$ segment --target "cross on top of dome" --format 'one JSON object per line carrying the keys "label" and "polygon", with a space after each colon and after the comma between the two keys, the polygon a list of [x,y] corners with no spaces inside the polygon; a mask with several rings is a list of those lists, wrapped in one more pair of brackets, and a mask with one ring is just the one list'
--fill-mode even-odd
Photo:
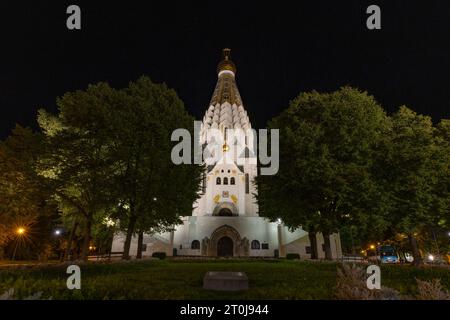
{"label": "cross on top of dome", "polygon": [[227,48],[226,48],[224,49],[223,50],[223,54],[222,61],[220,61],[217,68],[217,72],[220,73],[221,71],[225,71],[225,70],[233,72],[233,74],[236,74],[236,68],[235,64],[231,61],[231,49]]}

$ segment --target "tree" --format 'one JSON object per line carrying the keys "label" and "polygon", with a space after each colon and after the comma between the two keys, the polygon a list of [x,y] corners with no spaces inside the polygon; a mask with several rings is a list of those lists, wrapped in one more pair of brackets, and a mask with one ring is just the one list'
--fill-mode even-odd
{"label": "tree", "polygon": [[[104,82],[89,86],[87,90],[67,93],[56,101],[60,112],[56,117],[41,110],[38,121],[46,137],[46,151],[40,162],[41,173],[53,187],[58,202],[63,214],[79,218],[73,219],[71,235],[75,235],[77,228],[82,227],[84,231],[82,258],[87,258],[93,224],[107,217],[119,219],[121,228],[127,230],[123,258],[128,259],[131,239],[136,231],[140,233],[151,230],[164,230],[173,226],[179,222],[179,216],[192,210],[192,204],[197,196],[201,166],[175,166],[170,159],[172,143],[170,139],[172,131],[178,128],[193,128],[193,120],[185,110],[183,104],[174,91],[163,85],[153,83],[147,78],[143,77],[123,89],[114,89]],[[69,239],[67,253],[73,241]]]}
{"label": "tree", "polygon": [[447,123],[441,122],[438,133],[434,127],[431,118],[415,113],[403,105],[392,117],[392,126],[389,137],[388,150],[384,156],[385,188],[389,193],[389,218],[390,224],[394,230],[407,236],[413,253],[416,264],[421,264],[422,259],[416,237],[428,227],[437,223],[445,214],[448,218],[449,205],[448,186],[448,165],[449,155],[446,141]]}
{"label": "tree", "polygon": [[387,118],[383,110],[371,96],[352,88],[346,87],[335,92],[323,94],[315,92],[300,94],[281,115],[273,119],[268,126],[273,129],[280,128],[280,170],[275,176],[261,176],[257,178],[259,195],[258,200],[261,215],[274,219],[279,218],[290,228],[297,228],[301,226],[310,232],[310,238],[313,242],[315,232],[323,232],[326,258],[331,259],[330,235],[346,225],[357,225],[363,228],[370,226],[374,232],[385,228],[382,217],[385,209],[382,202],[383,192],[377,185],[373,172],[377,149],[382,142],[384,133],[387,129]]}
{"label": "tree", "polygon": [[197,191],[200,184],[201,167],[194,165],[174,165],[171,160],[171,152],[173,144],[170,138],[173,131],[178,128],[193,128],[193,118],[187,114],[183,104],[174,91],[161,84],[152,83],[149,78],[142,77],[121,91],[124,103],[117,106],[112,113],[110,124],[111,131],[114,138],[111,145],[117,169],[115,179],[119,201],[122,208],[121,225],[126,231],[123,258],[128,259],[132,236],[136,231],[139,235],[138,256],[141,255],[143,233],[169,230],[178,223],[180,215],[190,215],[192,211],[192,206],[198,195]]}
{"label": "tree", "polygon": [[433,206],[433,211],[438,213],[434,219],[434,226],[441,230],[446,235],[445,238],[448,239],[448,233],[450,229],[450,119],[442,119],[438,125],[435,134],[436,144],[438,148],[437,166],[438,174],[438,179],[435,185],[435,193],[436,197]]}
{"label": "tree", "polygon": [[[27,230],[24,239],[30,240],[27,244],[30,255],[38,255],[51,240],[51,227],[58,218],[56,206],[52,198],[52,190],[42,184],[36,169],[39,157],[42,151],[43,139],[42,135],[17,125],[7,139],[0,143],[0,245],[7,244],[10,240],[15,240],[17,228],[23,227]],[[34,235],[40,234],[38,238]]]}
{"label": "tree", "polygon": [[84,235],[82,250],[82,259],[86,260],[88,256],[92,225],[96,215],[104,215],[113,204],[111,189],[113,185],[112,180],[115,168],[110,151],[109,122],[109,116],[111,112],[121,100],[117,92],[105,83],[88,86],[87,91],[79,91],[67,93],[62,97],[57,99],[59,113],[56,117],[42,110],[39,111],[38,121],[42,130],[46,137],[45,153],[40,162],[40,174],[47,179],[47,183],[52,186],[63,213],[76,213],[83,223]]}

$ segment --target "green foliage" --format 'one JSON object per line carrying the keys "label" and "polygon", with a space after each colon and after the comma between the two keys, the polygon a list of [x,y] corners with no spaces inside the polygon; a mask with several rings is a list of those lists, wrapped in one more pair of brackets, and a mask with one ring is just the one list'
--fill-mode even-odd
{"label": "green foliage", "polygon": [[191,214],[192,204],[197,197],[201,166],[177,166],[173,164],[170,157],[172,148],[171,135],[174,130],[178,128],[192,129],[194,119],[188,115],[182,102],[173,90],[169,89],[164,85],[152,83],[148,78],[142,77],[121,92],[126,102],[118,106],[113,117],[109,122],[115,136],[113,150],[118,167],[115,184],[123,204],[134,210],[133,214],[139,216],[139,228],[144,231],[171,226],[178,221],[178,216]]}
{"label": "green foliage", "polygon": [[[82,290],[68,290],[66,286],[67,277],[66,266],[62,266],[21,270],[0,270],[0,295],[13,287],[15,291],[14,298],[21,299],[42,291],[41,299],[94,299],[98,300],[109,299],[194,299],[198,300],[213,299],[249,299],[253,300],[266,299],[335,299],[335,289],[337,282],[337,263],[314,263],[306,261],[271,260],[206,260],[202,261],[170,260],[155,260],[131,261],[108,264],[86,264],[82,266]],[[398,291],[403,296],[417,297],[419,291],[415,279],[426,280],[441,279],[442,290],[450,290],[450,281],[447,268],[418,268],[410,266],[382,266],[382,284]],[[246,272],[251,284],[249,290],[237,292],[221,292],[202,289],[202,279],[207,271],[225,271]]]}
{"label": "green foliage", "polygon": [[47,183],[52,186],[60,207],[64,214],[75,214],[83,218],[84,239],[83,250],[83,259],[87,257],[92,224],[98,215],[103,216],[113,206],[111,189],[112,183],[111,179],[115,171],[115,164],[112,160],[111,143],[111,133],[109,129],[109,114],[120,101],[118,92],[105,83],[88,86],[87,91],[79,91],[67,93],[62,97],[57,99],[57,103],[59,112],[57,116],[53,116],[42,110],[39,113],[38,121],[46,137],[46,151],[39,161],[41,175],[47,179]]}
{"label": "green foliage", "polygon": [[[87,90],[67,93],[57,100],[59,113],[54,116],[42,110],[39,113],[38,121],[45,136],[45,154],[40,158],[39,169],[41,174],[52,187],[61,210],[65,216],[81,218],[84,234],[83,257],[86,257],[93,224],[102,224],[107,217],[120,221],[120,227],[128,230],[125,252],[129,250],[129,240],[138,227],[139,231],[162,231],[171,228],[179,222],[179,216],[191,214],[193,203],[198,196],[197,192],[200,180],[201,166],[176,166],[171,162],[170,155],[172,147],[171,136],[172,131],[178,128],[193,128],[193,118],[187,114],[183,104],[174,91],[164,85],[152,83],[150,79],[143,77],[122,90],[115,89],[104,83],[89,86]],[[107,242],[113,230],[94,225],[94,233]]]}
{"label": "green foliage", "polygon": [[450,204],[449,183],[449,162],[450,158],[447,125],[446,121],[441,122],[438,128],[434,127],[430,117],[420,115],[403,106],[391,118],[391,126],[388,134],[385,139],[386,147],[380,162],[382,166],[378,173],[380,183],[384,188],[388,195],[386,202],[389,208],[389,214],[386,218],[393,233],[402,233],[407,235],[413,252],[416,264],[422,261],[417,242],[418,237],[423,239],[429,228],[437,228],[440,223],[444,226],[448,222]]}
{"label": "green foliage", "polygon": [[110,112],[109,126],[114,135],[111,148],[116,169],[113,181],[116,197],[121,206],[116,215],[121,221],[120,227],[127,230],[127,237],[125,242],[124,257],[128,255],[130,239],[134,232],[159,232],[171,229],[180,222],[179,217],[191,214],[193,205],[198,196],[197,192],[200,185],[201,166],[191,165],[174,165],[171,160],[171,152],[173,145],[171,138],[172,133],[175,129],[182,128],[193,130],[193,118],[187,114],[183,104],[174,91],[161,84],[152,83],[150,79],[143,77],[119,92],[123,101]]}
{"label": "green foliage", "polygon": [[437,151],[434,141],[434,130],[431,118],[420,115],[405,107],[401,107],[399,111],[392,116],[392,127],[388,142],[388,151],[385,155],[384,177],[390,192],[390,217],[397,230],[409,233],[416,232],[429,221],[431,208],[434,200],[434,185],[438,182],[435,157]]}
{"label": "green foliage", "polygon": [[258,199],[260,214],[273,220],[280,217],[287,226],[294,228],[301,226],[306,230],[314,230],[329,234],[347,225],[356,225],[363,230],[370,229],[371,233],[381,232],[386,226],[382,217],[385,213],[382,190],[377,184],[373,176],[374,162],[377,158],[376,154],[383,142],[384,134],[388,127],[387,117],[382,109],[373,98],[366,93],[347,87],[332,93],[321,94],[314,91],[300,94],[281,115],[273,119],[268,126],[273,129],[280,129],[280,170],[275,176],[258,176]]}
{"label": "green foliage", "polygon": [[[7,253],[11,254],[17,248],[16,258],[36,259],[51,244],[51,229],[55,224],[58,217],[55,204],[52,200],[52,191],[43,183],[36,170],[38,160],[43,151],[43,139],[42,135],[17,125],[10,136],[4,141],[0,143],[0,246],[4,245]],[[24,235],[19,238],[15,232],[18,227],[23,227],[26,231]]]}

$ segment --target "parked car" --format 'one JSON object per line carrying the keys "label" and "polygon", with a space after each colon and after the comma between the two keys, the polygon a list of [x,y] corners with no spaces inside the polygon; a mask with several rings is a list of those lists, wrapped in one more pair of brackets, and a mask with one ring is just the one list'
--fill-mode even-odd
{"label": "parked car", "polygon": [[407,262],[412,263],[414,260],[414,256],[410,253],[406,252],[405,254],[405,258]]}
{"label": "parked car", "polygon": [[408,252],[399,252],[400,262],[403,263],[412,263],[414,260],[414,258],[412,254]]}
{"label": "parked car", "polygon": [[397,252],[394,246],[388,245],[382,245],[377,248],[379,259],[381,263],[400,263],[400,260]]}
{"label": "parked car", "polygon": [[428,253],[425,257],[424,262],[428,264],[432,264],[437,265],[447,264],[446,258],[440,255],[431,253]]}

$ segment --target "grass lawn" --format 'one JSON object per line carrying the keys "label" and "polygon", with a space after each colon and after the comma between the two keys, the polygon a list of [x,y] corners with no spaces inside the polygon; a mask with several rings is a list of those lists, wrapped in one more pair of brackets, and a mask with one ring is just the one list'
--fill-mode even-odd
{"label": "grass lawn", "polygon": [[[81,266],[81,290],[67,290],[66,285],[67,275],[65,266],[51,266],[22,270],[0,269],[0,294],[14,286],[18,299],[40,291],[44,292],[42,298],[65,299],[332,299],[336,278],[337,263],[276,260],[168,260],[146,260],[135,262],[123,262],[107,264],[87,264]],[[448,289],[450,288],[450,269],[433,267],[419,269],[411,266],[383,266],[381,276],[382,285],[396,289],[402,294],[414,295],[417,289],[415,278],[424,280],[440,278],[443,285]],[[202,289],[202,278],[207,271],[245,271],[249,278],[250,287],[249,291],[233,292],[216,292]]]}

